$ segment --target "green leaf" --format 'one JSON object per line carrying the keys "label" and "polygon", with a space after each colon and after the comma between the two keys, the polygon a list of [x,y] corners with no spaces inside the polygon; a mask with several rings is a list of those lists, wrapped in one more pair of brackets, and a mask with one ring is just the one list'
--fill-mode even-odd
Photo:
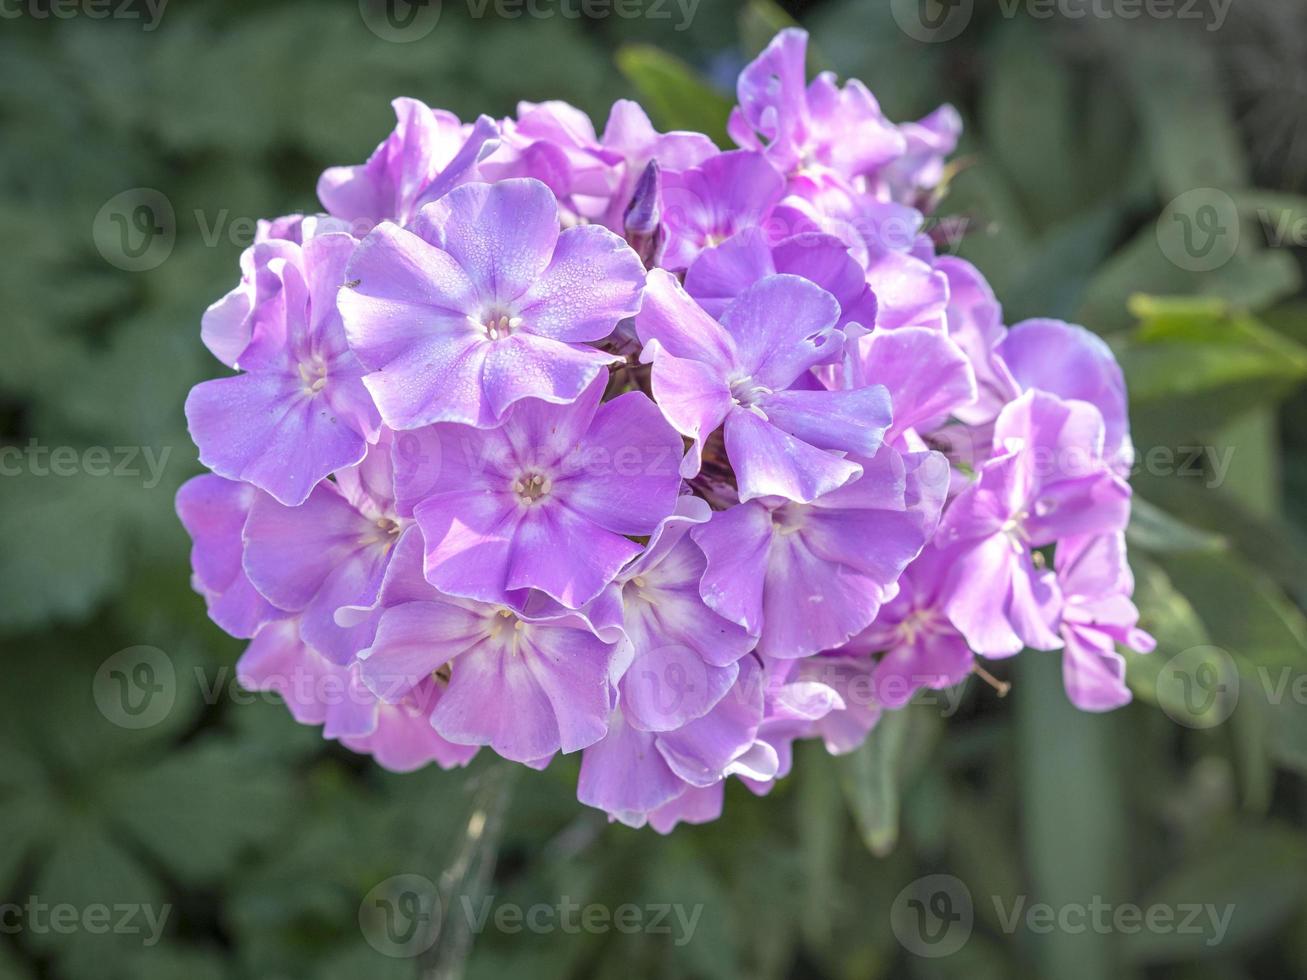
{"label": "green leaf", "polygon": [[1024,268],[1035,253],[1036,232],[1024,214],[1013,189],[998,166],[988,159],[980,158],[975,165],[964,169],[951,180],[947,205],[950,212],[965,215],[977,228],[964,237],[958,251],[961,256],[984,270],[997,294],[1003,298],[1022,281]]}
{"label": "green leaf", "polygon": [[1168,661],[1185,651],[1208,646],[1211,642],[1207,629],[1189,599],[1176,589],[1163,568],[1137,552],[1131,554],[1130,561],[1135,577],[1134,600],[1140,612],[1139,625],[1157,639],[1157,649],[1150,654],[1138,654],[1128,649],[1122,650],[1126,660],[1128,685],[1136,696],[1154,704],[1166,697],[1167,713],[1201,727],[1204,717],[1194,715],[1183,698],[1173,699],[1169,684],[1159,691],[1159,679]]}
{"label": "green leaf", "polygon": [[1170,197],[1201,187],[1233,188],[1247,185],[1248,172],[1241,140],[1218,80],[1220,76],[1215,49],[1179,32],[1164,44],[1157,44],[1135,32],[1123,45],[1130,56],[1122,59],[1140,121],[1140,133],[1147,149],[1154,173],[1164,195]]}
{"label": "green leaf", "polygon": [[[978,792],[964,785],[954,784],[949,814],[968,814],[966,820],[950,819],[950,855],[955,864],[954,872],[972,888],[973,895],[1014,897],[1023,893],[1025,882],[1022,856],[1018,848],[1019,830],[1014,819],[1016,808],[1012,801],[1011,787],[1014,780],[998,778],[1003,784],[996,793],[993,788]],[[974,910],[978,919],[985,922],[997,933],[1002,929],[1002,921],[993,901],[982,900],[974,903]]]}
{"label": "green leaf", "polygon": [[1230,717],[1235,755],[1236,770],[1240,780],[1244,808],[1252,813],[1263,814],[1269,809],[1272,795],[1274,775],[1270,742],[1270,720],[1268,706],[1263,697],[1245,697],[1239,699]]}
{"label": "green leaf", "polygon": [[1293,300],[1260,313],[1264,323],[1300,344],[1307,346],[1307,301]]}
{"label": "green leaf", "polygon": [[1120,217],[1119,207],[1112,205],[1088,212],[1051,227],[1034,245],[1032,251],[1020,274],[1007,288],[1003,297],[1008,323],[1035,316],[1073,318],[1093,275],[1107,253],[1115,235]]}
{"label": "green leaf", "polygon": [[1211,636],[1212,641],[1251,667],[1307,669],[1307,621],[1301,611],[1287,601],[1271,580],[1262,571],[1227,553],[1201,552],[1182,555],[1162,556],[1159,560],[1176,586],[1197,609]]}
{"label": "green leaf", "polygon": [[732,901],[723,881],[705,864],[691,859],[693,853],[686,844],[677,845],[674,841],[668,860],[653,862],[647,886],[650,900],[678,904],[690,916],[698,908],[699,920],[694,941],[685,945],[682,969],[689,974],[726,980],[735,976],[742,934],[747,916],[744,903]]}
{"label": "green leaf", "polygon": [[1307,349],[1271,330],[1246,313],[1229,308],[1219,301],[1198,299],[1180,300],[1138,296],[1131,301],[1131,309],[1141,322],[1119,354],[1134,408],[1158,418],[1169,419],[1171,427],[1185,426],[1193,434],[1228,423],[1232,415],[1286,396],[1307,378]]}
{"label": "green leaf", "polygon": [[[1170,717],[1201,727],[1209,727],[1234,709],[1232,724],[1246,798],[1253,807],[1269,801],[1265,757],[1300,771],[1307,771],[1307,712],[1302,711],[1307,685],[1307,621],[1260,570],[1225,552],[1199,552],[1161,556],[1165,569],[1132,556],[1138,574],[1135,598],[1141,613],[1140,625],[1158,637],[1158,649],[1147,657],[1127,653],[1128,679],[1132,689],[1148,700],[1162,699]],[[1192,715],[1183,691],[1174,689],[1201,669],[1223,677],[1225,687],[1237,682],[1235,702],[1211,700],[1197,717]],[[1175,670],[1185,676],[1170,676],[1159,692],[1157,679],[1167,664],[1182,653],[1187,658]],[[1238,677],[1224,677],[1233,670]]]}
{"label": "green leaf", "polygon": [[1127,305],[1135,294],[1208,296],[1248,309],[1257,310],[1286,299],[1298,290],[1302,280],[1291,254],[1256,249],[1247,233],[1241,237],[1235,254],[1214,272],[1193,272],[1177,264],[1174,258],[1187,252],[1181,223],[1163,220],[1146,224],[1098,270],[1089,286],[1076,319],[1103,334],[1129,326],[1130,320]]}
{"label": "green leaf", "polygon": [[1197,290],[1196,277],[1173,263],[1159,246],[1156,230],[1151,223],[1139,231],[1101,265],[1088,285],[1075,319],[1101,335],[1127,328],[1132,322],[1127,306],[1131,297],[1140,292],[1183,294]]}
{"label": "green leaf", "polygon": [[137,909],[132,922],[120,930],[101,932],[80,928],[64,934],[48,926],[45,931],[31,930],[30,939],[33,945],[56,957],[63,967],[62,975],[93,980],[105,976],[104,962],[121,963],[128,954],[146,947],[148,940],[176,927],[173,907],[165,901],[159,885],[138,860],[107,835],[105,829],[83,819],[69,826],[35,881],[33,898],[50,906],[58,905],[81,912],[96,907],[114,908],[129,905]]}
{"label": "green leaf", "polygon": [[[1157,883],[1139,904],[1145,909],[1156,905],[1173,911],[1172,928],[1143,929],[1120,937],[1122,953],[1129,961],[1139,964],[1186,961],[1206,957],[1227,956],[1239,949],[1252,946],[1286,923],[1307,892],[1307,878],[1301,872],[1307,860],[1307,847],[1299,834],[1274,826],[1246,826],[1208,843],[1183,866]],[[1180,929],[1180,920],[1195,905],[1201,909],[1186,929]]]}
{"label": "green leaf", "polygon": [[1269,245],[1276,249],[1307,246],[1307,197],[1261,190],[1235,190],[1230,194],[1240,214],[1255,224],[1265,236]]}
{"label": "green leaf", "polygon": [[799,783],[795,801],[804,892],[801,921],[805,941],[814,948],[824,948],[829,944],[832,932],[831,916],[836,904],[840,869],[840,855],[844,837],[843,809],[840,798],[841,789],[835,762],[817,742],[804,742],[796,746],[796,777]]}
{"label": "green leaf", "polygon": [[[994,35],[980,106],[980,121],[991,151],[1034,224],[1042,228],[1070,218],[1083,202],[1084,186],[1075,179],[1076,147],[1080,130],[1076,123],[1072,75],[1063,60],[1054,57],[1052,47],[1039,43],[1047,34],[1031,21],[1025,19]],[[1049,174],[1067,174],[1067,180],[1049,180]]]}
{"label": "green leaf", "polygon": [[[0,604],[0,630],[28,627],[53,619],[82,617],[125,583],[122,554],[133,504],[130,488],[111,476],[93,477],[82,470],[63,477],[51,468],[51,449],[68,450],[38,442],[42,456],[28,455],[23,472],[0,478],[0,538],[6,543],[0,550],[0,580],[6,583],[5,601]],[[84,446],[72,450],[80,462]]]}
{"label": "green leaf", "polygon": [[34,980],[36,975],[24,965],[4,946],[0,946],[0,980]]}
{"label": "green leaf", "polygon": [[931,751],[938,731],[938,720],[927,707],[909,707],[894,711],[886,711],[860,747],[836,760],[844,795],[864,843],[874,856],[885,856],[895,849],[900,833],[900,803],[905,782]]}
{"label": "green leaf", "polygon": [[1199,293],[1219,297],[1234,305],[1257,311],[1295,295],[1302,286],[1302,275],[1296,257],[1287,249],[1267,250],[1244,244],[1246,240],[1241,240],[1240,249],[1230,261],[1199,278]]}
{"label": "green leaf", "polygon": [[[1122,901],[1128,893],[1128,865],[1112,857],[1122,853],[1127,838],[1126,808],[1117,766],[1120,756],[1113,734],[1117,723],[1115,715],[1077,711],[1064,694],[1060,655],[1027,650],[1018,660],[1013,684],[1019,749],[1020,804],[1025,862],[1030,887],[1029,902],[1046,902],[1057,908],[1086,901],[1087,896],[1101,896],[1108,902]],[[1039,975],[1069,980],[1119,976],[1111,940],[1091,930],[1076,934],[1061,930],[1031,938]]]}
{"label": "green leaf", "polygon": [[617,65],[649,104],[656,121],[665,129],[697,130],[706,134],[721,146],[731,145],[726,133],[726,124],[733,102],[714,89],[686,63],[652,45],[628,44],[619,49],[616,56]]}
{"label": "green leaf", "polygon": [[1130,521],[1126,532],[1129,545],[1154,552],[1182,552],[1225,549],[1229,544],[1222,536],[1188,524],[1137,495],[1132,499]]}
{"label": "green leaf", "polygon": [[267,842],[292,817],[293,787],[287,772],[264,758],[257,758],[257,765],[247,765],[238,742],[230,739],[211,739],[184,752],[176,752],[155,767],[115,778],[110,795],[113,815],[133,836],[139,845],[158,857],[185,882],[199,884],[210,882],[229,869],[250,846]]}
{"label": "green leaf", "polygon": [[1269,752],[1277,763],[1307,777],[1307,701],[1307,672],[1282,669],[1274,672],[1263,672],[1259,674],[1266,700],[1265,711]]}
{"label": "green leaf", "polygon": [[[1134,544],[1157,553],[1187,550],[1216,550],[1211,548],[1182,548],[1169,546],[1178,538],[1159,541],[1158,535],[1144,529],[1150,521],[1147,510],[1163,508],[1168,515],[1184,514],[1186,526],[1201,535],[1209,536],[1258,566],[1301,603],[1307,600],[1307,532],[1278,518],[1259,517],[1225,491],[1218,470],[1190,477],[1174,473],[1164,476],[1149,476],[1146,463],[1134,477],[1137,493],[1133,501],[1132,524],[1127,532]],[[1231,468],[1242,463],[1237,446],[1208,446],[1206,452],[1222,454],[1215,467]],[[1135,529],[1135,515],[1142,510],[1140,527]]]}

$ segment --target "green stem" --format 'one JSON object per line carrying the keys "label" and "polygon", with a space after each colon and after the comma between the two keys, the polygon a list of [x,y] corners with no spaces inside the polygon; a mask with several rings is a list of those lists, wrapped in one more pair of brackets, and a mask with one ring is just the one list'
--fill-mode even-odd
{"label": "green stem", "polygon": [[462,977],[475,939],[471,919],[466,910],[476,906],[484,895],[493,878],[513,787],[519,766],[501,761],[481,773],[463,835],[451,862],[440,875],[439,883],[442,917],[437,941],[418,961],[418,980],[458,980]]}

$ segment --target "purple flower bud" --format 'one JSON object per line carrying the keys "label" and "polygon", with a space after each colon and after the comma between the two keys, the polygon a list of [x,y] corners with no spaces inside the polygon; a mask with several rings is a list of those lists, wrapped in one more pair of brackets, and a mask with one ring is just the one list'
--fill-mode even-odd
{"label": "purple flower bud", "polygon": [[624,215],[624,229],[626,239],[647,267],[652,267],[664,237],[661,221],[660,188],[661,172],[657,159],[651,159],[640,176]]}

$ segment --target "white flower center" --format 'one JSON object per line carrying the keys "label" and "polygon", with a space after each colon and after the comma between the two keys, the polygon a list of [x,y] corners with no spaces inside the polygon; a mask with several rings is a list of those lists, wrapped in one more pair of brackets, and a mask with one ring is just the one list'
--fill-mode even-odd
{"label": "white flower center", "polygon": [[931,608],[915,609],[901,621],[897,629],[898,634],[905,645],[911,645],[915,643],[917,637],[929,631],[935,620],[935,613]]}
{"label": "white flower center", "polygon": [[729,388],[732,400],[735,404],[758,415],[765,421],[767,417],[764,411],[758,403],[765,396],[774,393],[772,389],[756,383],[751,377],[742,377],[729,381]]}
{"label": "white flower center", "polygon": [[1029,544],[1030,540],[1023,523],[1029,516],[1028,512],[1023,510],[1009,519],[1001,526],[1000,531],[1007,536],[1014,552],[1019,553],[1024,552]]}
{"label": "white flower center", "polygon": [[297,366],[303,389],[308,394],[313,395],[318,393],[327,385],[327,366],[320,357],[314,356],[308,362],[300,361]]}
{"label": "white flower center", "polygon": [[512,483],[512,488],[524,505],[529,506],[536,504],[549,494],[552,488],[552,480],[547,476],[538,472],[522,474]]}
{"label": "white flower center", "polygon": [[507,644],[511,647],[511,652],[516,653],[518,641],[521,637],[524,624],[511,609],[501,607],[491,619],[488,625],[488,631],[491,638],[499,642]]}
{"label": "white flower center", "polygon": [[523,322],[522,318],[498,311],[494,311],[487,315],[480,321],[475,321],[487,340],[494,341],[507,337],[519,328]]}

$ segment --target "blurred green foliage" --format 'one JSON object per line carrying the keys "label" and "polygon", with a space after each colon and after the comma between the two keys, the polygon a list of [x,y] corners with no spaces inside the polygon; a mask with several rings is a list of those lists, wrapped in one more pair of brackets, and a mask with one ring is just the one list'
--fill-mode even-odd
{"label": "blurred green foliage", "polygon": [[[1307,620],[1307,400],[1307,305],[1301,300],[1301,177],[1264,145],[1305,125],[1281,93],[1285,31],[1307,29],[1272,3],[1240,3],[1217,32],[1171,19],[1029,17],[1027,7],[978,3],[964,31],[944,44],[914,42],[894,20],[912,4],[829,0],[793,10],[814,33],[814,64],[864,79],[897,120],[954,101],[969,126],[943,212],[967,221],[961,252],[990,276],[1012,322],[1032,314],[1075,319],[1104,335],[1121,357],[1132,391],[1139,504],[1130,534],[1139,605],[1160,649],[1128,664],[1137,703],[1106,717],[1076,713],[1064,700],[1056,656],[1031,654],[995,670],[1015,685],[1007,701],[975,682],[952,712],[927,703],[885,720],[861,751],[838,761],[802,744],[793,775],[762,801],[733,784],[723,821],[662,837],[613,825],[574,802],[575,761],[508,778],[484,758],[464,772],[391,776],[295,725],[277,703],[238,691],[232,669],[241,647],[209,624],[188,585],[187,541],[172,512],[172,494],[197,469],[180,407],[187,389],[218,370],[198,341],[200,311],[231,285],[254,218],[313,208],[314,177],[327,164],[361,161],[391,125],[388,100],[403,93],[469,115],[510,113],[517,99],[567,98],[601,123],[614,97],[640,94],[662,124],[722,133],[732,75],[790,16],[769,2],[701,4],[686,31],[670,18],[514,18],[447,1],[434,31],[406,44],[370,32],[371,2],[249,2],[166,8],[155,30],[139,19],[39,16],[47,3],[0,23],[0,146],[4,357],[0,357],[0,436],[24,461],[0,478],[0,617],[6,672],[0,691],[0,893],[11,903],[168,907],[161,936],[40,928],[36,919],[0,918],[0,979],[415,978],[421,965],[480,977],[1172,977],[1188,980],[1307,975]],[[419,960],[375,952],[359,906],[378,881],[418,873],[475,902],[702,907],[694,934],[483,930],[466,956],[453,927]],[[1063,908],[1092,903],[1234,906],[1225,938],[1176,929],[1040,929],[1009,923],[1014,901]],[[953,875],[970,893],[975,928],[950,957],[917,957],[896,938],[890,911],[909,883],[931,873]],[[176,697],[157,725],[129,730],[97,710],[95,677],[114,652],[143,644],[166,652]],[[175,244],[163,262],[133,273],[105,242],[104,209],[118,194],[143,187],[163,194],[175,214]],[[1188,222],[1216,214],[1233,249],[1211,269],[1186,236]],[[69,476],[51,469],[56,446],[76,451]],[[108,475],[90,464],[92,446],[112,457]],[[1248,59],[1269,69],[1248,81]]]}

